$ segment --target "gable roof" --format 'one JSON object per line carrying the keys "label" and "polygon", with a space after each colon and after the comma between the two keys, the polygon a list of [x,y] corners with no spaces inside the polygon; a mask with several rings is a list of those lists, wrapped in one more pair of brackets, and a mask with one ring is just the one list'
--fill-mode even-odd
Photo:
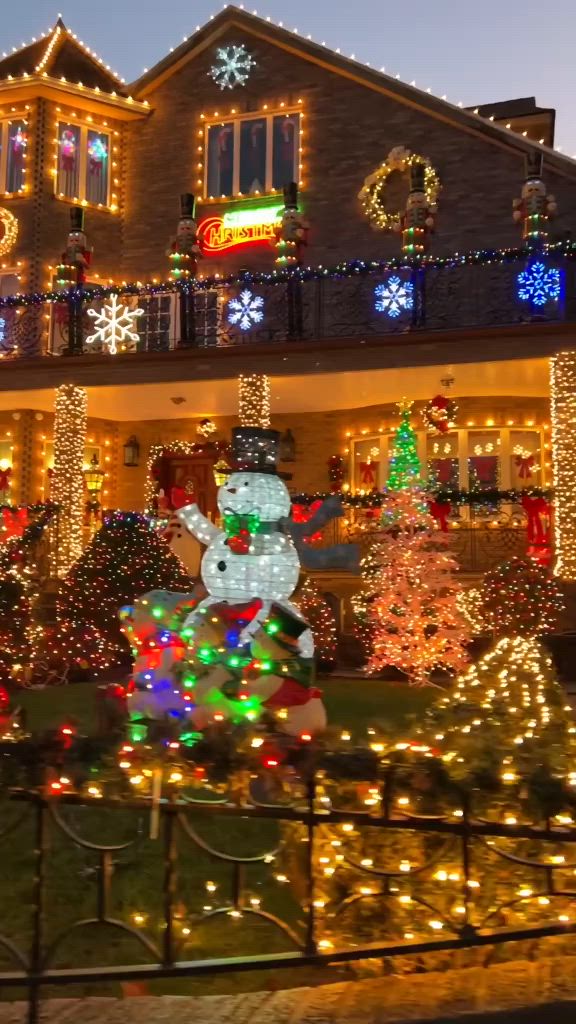
{"label": "gable roof", "polygon": [[0,62],[0,79],[14,79],[38,75],[59,80],[63,78],[71,82],[80,82],[85,86],[93,89],[97,88],[109,92],[113,90],[120,95],[125,93],[123,82],[97,54],[87,47],[67,27],[59,17],[51,31],[19,49],[14,49],[11,54],[4,54]]}
{"label": "gable roof", "polygon": [[232,5],[226,5],[224,9],[207,22],[129,86],[131,94],[141,101],[198,54],[210,46],[228,29],[235,28],[271,43],[338,74],[358,82],[368,88],[393,98],[398,102],[420,110],[436,119],[453,124],[465,132],[483,136],[488,141],[516,152],[520,155],[529,153],[536,149],[544,152],[547,165],[565,176],[576,177],[576,161],[552,148],[524,137],[482,115],[489,105],[492,116],[494,104],[468,109],[450,102],[385,73],[384,69],[377,70],[353,57],[347,58],[340,53],[299,34],[297,30],[289,31],[280,24],[273,24],[269,16],[265,19]]}

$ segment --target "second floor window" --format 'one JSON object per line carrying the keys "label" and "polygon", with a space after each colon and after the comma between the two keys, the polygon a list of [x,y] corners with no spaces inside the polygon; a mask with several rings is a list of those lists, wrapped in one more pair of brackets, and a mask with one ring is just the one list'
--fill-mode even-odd
{"label": "second floor window", "polygon": [[26,155],[28,140],[27,122],[23,119],[19,119],[11,121],[0,122],[0,192],[16,193],[24,191],[25,186],[26,160]]}
{"label": "second floor window", "polygon": [[206,195],[213,198],[260,194],[282,189],[287,182],[299,180],[301,116],[297,113],[257,116],[209,125],[206,129],[206,167],[205,190]]}
{"label": "second floor window", "polygon": [[91,204],[108,206],[109,197],[110,135],[68,122],[60,122],[58,126],[58,148],[56,190],[57,195],[71,199],[84,200]]}

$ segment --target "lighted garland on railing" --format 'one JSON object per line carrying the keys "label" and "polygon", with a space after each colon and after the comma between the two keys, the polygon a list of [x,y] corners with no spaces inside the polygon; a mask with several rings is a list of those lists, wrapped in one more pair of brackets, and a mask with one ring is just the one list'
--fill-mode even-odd
{"label": "lighted garland on railing", "polygon": [[[506,490],[491,489],[479,491],[461,490],[455,489],[430,492],[430,496],[436,502],[462,506],[492,506],[500,503],[511,504],[521,504],[523,498],[545,498],[548,502],[553,499],[554,493],[551,489],[533,488],[519,490],[512,489]],[[388,500],[387,494],[376,491],[372,491],[362,494],[354,494],[346,493],[340,495],[344,507],[368,509],[382,507]],[[308,506],[317,501],[322,501],[334,496],[334,492],[299,493],[291,496],[293,503]]]}
{"label": "lighted garland on railing", "polygon": [[[0,309],[30,306],[45,303],[67,303],[70,299],[81,298],[86,302],[99,298],[106,298],[115,294],[147,296],[156,296],[168,293],[208,290],[218,288],[233,288],[248,284],[277,285],[293,280],[305,282],[309,281],[351,278],[381,274],[396,270],[427,269],[442,270],[474,265],[485,265],[522,262],[534,256],[533,252],[525,248],[475,250],[443,256],[426,255],[416,260],[401,256],[389,259],[365,261],[357,259],[341,263],[333,267],[324,266],[276,269],[269,272],[257,271],[247,271],[225,277],[209,277],[181,282],[170,281],[154,283],[131,282],[105,286],[91,286],[79,289],[13,295],[0,299]],[[576,242],[559,242],[544,246],[541,254],[560,259],[576,259]]]}

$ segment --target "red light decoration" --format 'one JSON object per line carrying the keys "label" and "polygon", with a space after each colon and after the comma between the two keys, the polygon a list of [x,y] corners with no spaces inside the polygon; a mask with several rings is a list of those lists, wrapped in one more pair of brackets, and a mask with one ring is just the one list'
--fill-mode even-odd
{"label": "red light decoration", "polygon": [[252,224],[228,224],[223,217],[213,216],[202,220],[198,227],[198,240],[204,256],[208,256],[230,250],[249,247],[259,244],[275,244],[276,238],[277,222],[256,222]]}

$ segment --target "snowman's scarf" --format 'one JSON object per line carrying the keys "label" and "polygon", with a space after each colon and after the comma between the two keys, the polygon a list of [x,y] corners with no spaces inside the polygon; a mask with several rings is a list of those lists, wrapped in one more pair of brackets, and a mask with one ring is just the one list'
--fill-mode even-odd
{"label": "snowman's scarf", "polygon": [[241,514],[235,513],[226,509],[223,514],[224,531],[229,539],[229,545],[234,554],[245,555],[249,553],[251,538],[257,534],[271,534],[280,530],[278,521],[262,521],[260,515],[256,512]]}

